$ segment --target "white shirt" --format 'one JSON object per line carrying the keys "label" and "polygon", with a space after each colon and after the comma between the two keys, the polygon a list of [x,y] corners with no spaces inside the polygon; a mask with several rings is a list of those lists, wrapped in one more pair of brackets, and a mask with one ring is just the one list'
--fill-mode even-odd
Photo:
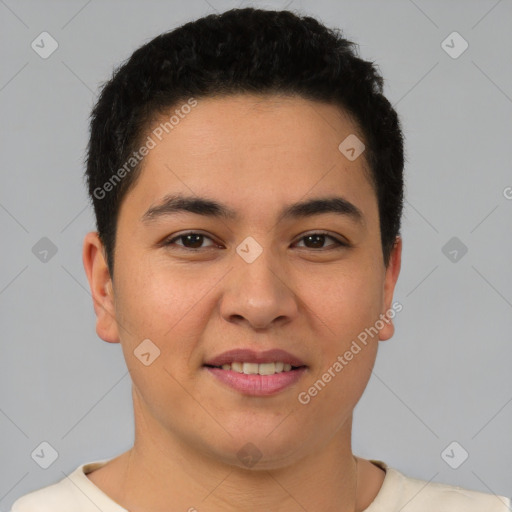
{"label": "white shirt", "polygon": [[[374,500],[363,512],[509,512],[512,506],[511,499],[500,496],[468,490],[454,486],[406,477],[400,472],[377,460],[370,461],[385,470],[386,474],[381,488]],[[19,498],[13,505],[11,512],[99,512],[128,512],[97,487],[92,481],[87,478],[86,474],[105,465],[110,459],[82,464],[67,477],[57,483],[31,492]]]}

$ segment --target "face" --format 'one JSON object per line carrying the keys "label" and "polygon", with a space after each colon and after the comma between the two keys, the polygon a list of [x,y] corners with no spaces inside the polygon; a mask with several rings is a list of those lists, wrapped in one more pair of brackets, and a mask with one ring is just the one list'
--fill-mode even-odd
{"label": "face", "polygon": [[[364,153],[353,161],[337,148],[351,134],[363,140],[356,125],[335,106],[293,97],[237,96],[203,99],[165,135],[145,157],[141,175],[123,201],[118,218],[114,280],[111,284],[95,232],[87,235],[83,257],[95,299],[98,335],[108,342],[120,342],[133,382],[136,415],[168,438],[230,464],[245,465],[238,451],[258,449],[261,467],[276,467],[318,451],[342,433],[369,379],[379,343],[393,335],[392,321],[378,322],[392,307],[393,290],[399,272],[401,247],[399,239],[387,268],[383,264],[376,194],[367,177]],[[361,333],[377,324],[379,333],[362,342]]]}

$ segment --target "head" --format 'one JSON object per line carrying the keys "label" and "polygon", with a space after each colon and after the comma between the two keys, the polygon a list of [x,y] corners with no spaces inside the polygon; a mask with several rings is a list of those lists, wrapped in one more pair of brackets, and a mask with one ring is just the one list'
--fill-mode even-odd
{"label": "head", "polygon": [[[230,94],[293,95],[334,105],[352,116],[365,142],[364,158],[378,204],[383,259],[386,265],[399,232],[403,203],[403,139],[397,114],[383,94],[383,79],[373,64],[358,57],[356,45],[343,37],[338,30],[327,28],[311,17],[300,17],[288,11],[267,11],[247,8],[231,10],[220,15],[210,15],[158,36],[134,52],[130,59],[115,71],[111,80],[105,84],[91,117],[86,176],[90,198],[93,204],[99,235],[103,243],[110,272],[113,277],[117,221],[122,200],[136,182],[144,164],[139,151],[149,136],[158,141],[158,134],[166,134],[176,122],[176,116],[170,120],[175,108],[181,117],[191,100]],[[154,135],[150,130],[159,116],[167,123]]]}
{"label": "head", "polygon": [[[383,80],[372,63],[359,58],[354,44],[312,18],[283,12],[246,8],[210,15],[157,37],[134,52],[103,88],[92,114],[86,178],[97,221],[97,233],[88,233],[84,246],[84,262],[95,301],[98,335],[107,342],[121,342],[134,384],[136,407],[160,431],[234,464],[239,448],[249,442],[260,448],[268,467],[297,459],[331,440],[349,419],[369,379],[379,341],[393,336],[392,320],[381,320],[392,308],[392,297],[400,266],[401,243],[399,234],[403,197],[403,139],[397,115],[383,93]],[[284,389],[261,397],[234,390],[216,375],[220,355],[240,348],[258,353],[279,348],[296,357],[297,379]],[[360,334],[373,326],[374,334],[363,343]],[[152,363],[140,361],[140,343],[144,349]],[[352,350],[349,361],[342,356]]]}

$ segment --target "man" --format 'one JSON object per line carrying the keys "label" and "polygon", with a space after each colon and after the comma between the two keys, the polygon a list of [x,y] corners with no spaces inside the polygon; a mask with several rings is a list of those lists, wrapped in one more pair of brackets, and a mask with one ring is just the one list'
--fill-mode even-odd
{"label": "man", "polygon": [[82,465],[67,479],[18,499],[12,512],[81,510],[86,511],[287,511],[357,512],[506,511],[511,501],[501,497],[408,478],[383,462],[353,456],[351,446],[352,414],[370,378],[379,342],[394,336],[393,318],[402,306],[392,300],[401,265],[400,223],[403,200],[403,138],[397,115],[382,93],[383,81],[373,65],[356,56],[353,44],[311,18],[281,12],[237,8],[220,15],[208,16],[157,37],[136,51],[105,86],[92,115],[86,177],[97,220],[97,231],[86,234],[82,257],[94,300],[98,335],[107,342],[120,343],[132,378],[136,436],[133,448],[115,458]]}

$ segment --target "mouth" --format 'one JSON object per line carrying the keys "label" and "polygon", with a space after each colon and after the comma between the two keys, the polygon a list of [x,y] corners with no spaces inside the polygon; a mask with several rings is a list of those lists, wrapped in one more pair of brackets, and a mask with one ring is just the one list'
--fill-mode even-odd
{"label": "mouth", "polygon": [[203,366],[208,372],[225,385],[245,395],[256,396],[264,396],[273,395],[289,387],[297,382],[307,370],[307,366],[298,358],[282,350],[271,350],[263,352],[259,352],[243,349],[236,349],[224,353],[206,362]]}
{"label": "mouth", "polygon": [[280,361],[265,363],[241,362],[226,363],[220,366],[204,365],[207,367],[221,369],[227,371],[232,371],[247,375],[257,375],[266,376],[280,373],[293,371],[303,367],[304,366],[292,366],[291,364]]}

